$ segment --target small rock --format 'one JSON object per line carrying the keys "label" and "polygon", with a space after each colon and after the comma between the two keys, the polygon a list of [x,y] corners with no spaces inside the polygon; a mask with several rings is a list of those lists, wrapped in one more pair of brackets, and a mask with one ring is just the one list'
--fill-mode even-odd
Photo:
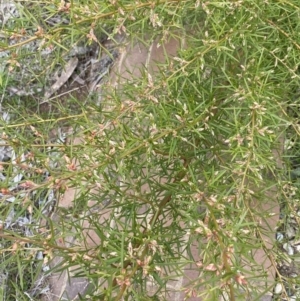
{"label": "small rock", "polygon": [[276,240],[279,242],[283,240],[284,239],[284,235],[280,232],[277,232],[276,235]]}
{"label": "small rock", "polygon": [[295,253],[299,253],[300,251],[300,244],[296,244],[298,245],[294,245],[294,247]]}
{"label": "small rock", "polygon": [[285,243],[284,245],[283,243],[283,248],[287,253],[287,254],[291,256],[294,255],[294,250],[290,244],[289,243]]}
{"label": "small rock", "polygon": [[42,251],[38,251],[36,254],[36,259],[39,260],[43,260],[44,259],[43,252]]}
{"label": "small rock", "polygon": [[44,272],[48,272],[50,269],[49,265],[45,265],[45,267],[44,265],[42,269],[43,271]]}
{"label": "small rock", "polygon": [[278,294],[282,293],[283,289],[283,287],[281,283],[277,283],[274,289],[274,294]]}
{"label": "small rock", "polygon": [[295,237],[296,233],[294,227],[290,226],[292,225],[287,225],[286,234],[286,236],[290,239]]}

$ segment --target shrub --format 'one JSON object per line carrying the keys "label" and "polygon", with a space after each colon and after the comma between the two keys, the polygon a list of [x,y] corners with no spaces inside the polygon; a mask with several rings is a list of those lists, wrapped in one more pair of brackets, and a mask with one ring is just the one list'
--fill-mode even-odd
{"label": "shrub", "polygon": [[[185,287],[186,296],[197,295],[206,300],[215,300],[222,295],[232,301],[247,297],[254,301],[276,284],[268,281],[266,268],[254,260],[256,252],[261,249],[275,270],[282,266],[284,253],[268,243],[265,238],[275,231],[268,223],[278,203],[286,217],[296,211],[297,188],[298,102],[297,94],[299,83],[298,64],[299,58],[298,16],[299,4],[295,1],[280,3],[273,1],[229,1],[209,2],[172,0],[152,2],[113,1],[93,2],[73,1],[69,3],[46,2],[39,7],[24,3],[17,20],[6,23],[4,29],[17,42],[11,46],[8,39],[1,47],[9,51],[9,71],[2,70],[2,90],[4,103],[11,116],[11,121],[2,120],[3,144],[11,150],[10,161],[3,163],[2,208],[4,226],[2,258],[10,274],[5,287],[10,287],[7,294],[24,299],[36,281],[36,275],[32,269],[33,259],[39,251],[47,258],[58,256],[63,258],[59,268],[77,267],[77,275],[88,278],[91,285],[84,299],[102,300],[163,300],[169,281],[184,273],[184,268],[191,264],[199,276]],[[45,87],[53,84],[52,72],[58,65],[68,61],[72,45],[101,49],[97,40],[114,37],[119,32],[127,34],[129,39],[139,39],[144,42],[184,35],[187,47],[160,69],[159,74],[152,78],[145,72],[143,77],[123,86],[121,90],[102,90],[101,104],[93,102],[95,95],[80,97],[80,93],[68,97],[44,99]],[[53,220],[44,211],[53,189],[64,191],[64,185],[79,187],[72,209],[56,209],[57,221]],[[49,128],[73,127],[74,135],[81,135],[82,141],[75,146],[49,142]],[[29,85],[35,82],[36,92],[8,98],[14,84],[25,85],[24,78]],[[95,232],[101,242],[87,250],[83,246],[86,239],[86,225]],[[27,215],[29,233],[8,226],[8,219],[15,221]],[[62,248],[56,238],[59,234],[63,238],[72,235],[77,239],[76,244]],[[42,41],[42,47],[33,53],[25,47],[31,40]],[[278,282],[293,285],[298,281],[277,272]],[[284,135],[293,147],[283,155],[281,150]],[[43,47],[54,47],[47,60],[43,60]],[[67,22],[55,24],[46,22],[57,15]],[[17,76],[24,62],[28,63],[25,76]],[[104,209],[110,212],[107,218],[98,220]],[[82,168],[76,168],[70,161],[77,158]],[[150,278],[155,284],[152,292],[146,284]],[[279,244],[288,243],[289,237],[283,228],[284,239]],[[34,68],[37,59],[48,67]],[[294,182],[289,177],[288,169],[294,169]],[[34,268],[42,269],[43,263],[36,260]],[[199,254],[191,254],[195,244]],[[47,227],[41,225],[41,220],[47,220]],[[18,42],[23,27],[26,31]],[[25,274],[30,275],[30,280],[25,280]]]}

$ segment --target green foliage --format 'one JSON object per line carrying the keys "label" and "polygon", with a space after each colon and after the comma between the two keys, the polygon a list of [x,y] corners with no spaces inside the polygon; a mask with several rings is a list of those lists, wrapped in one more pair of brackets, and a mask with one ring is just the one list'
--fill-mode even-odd
{"label": "green foliage", "polygon": [[[33,250],[42,250],[46,257],[60,256],[64,259],[58,269],[77,266],[77,276],[89,278],[91,286],[83,300],[165,300],[168,283],[183,274],[186,267],[192,265],[198,275],[184,289],[186,294],[201,296],[205,300],[216,300],[222,294],[232,300],[248,297],[258,301],[259,295],[271,288],[273,283],[268,282],[266,269],[253,258],[259,248],[275,267],[277,250],[269,246],[264,236],[275,231],[268,224],[272,212],[267,212],[264,206],[272,199],[271,206],[275,207],[279,197],[285,201],[291,197],[285,189],[293,185],[277,162],[284,161],[288,169],[298,165],[298,93],[299,81],[298,64],[300,60],[299,15],[300,7],[298,1],[219,1],[211,2],[166,0],[153,2],[135,1],[72,1],[69,5],[59,1],[47,1],[39,6],[29,2],[24,3],[21,16],[1,29],[11,37],[26,29],[25,38],[13,45],[1,42],[2,51],[10,48],[9,71],[3,70],[0,75],[0,88],[4,96],[3,103],[14,118],[9,124],[1,119],[3,143],[12,147],[18,157],[30,150],[32,155],[15,162],[3,162],[7,179],[1,184],[4,190],[12,186],[11,179],[21,173],[30,193],[17,193],[15,201],[0,208],[4,221],[10,211],[7,206],[13,206],[18,213],[14,219],[30,209],[37,224],[32,226],[32,236],[26,237],[7,229],[3,235],[2,266],[9,270],[15,287],[8,283],[10,297],[6,296],[6,300],[22,299],[34,283],[34,274],[29,281],[22,277],[30,269],[26,264]],[[23,86],[23,78],[13,76],[27,64],[26,69],[31,71],[31,81],[42,87],[47,84],[47,77],[57,65],[64,64],[64,56],[73,45],[85,45],[108,37],[113,40],[117,32],[126,32],[131,40],[138,39],[144,42],[176,36],[184,37],[187,47],[165,65],[161,65],[159,74],[151,79],[147,74],[139,80],[124,85],[121,90],[103,91],[101,105],[96,105],[89,99],[81,106],[81,99],[68,98],[61,103],[55,98],[49,111],[32,114],[24,104],[30,103],[33,109],[41,100],[41,96],[19,98],[13,103],[8,98],[9,86],[16,82]],[[63,191],[66,186],[79,188],[72,207],[67,209],[56,208],[57,221],[45,216],[37,200],[54,188]],[[60,126],[72,126],[76,136],[81,135],[82,141],[77,145],[65,145],[49,142],[49,131]],[[82,247],[87,239],[86,227],[95,232],[101,242],[87,250]],[[272,150],[281,149],[282,139],[286,134],[293,147],[284,158],[282,152],[275,156]],[[78,241],[74,246],[60,247],[56,237],[65,238],[74,235]],[[25,47],[32,40],[44,42],[42,48],[33,54]],[[57,15],[67,19],[66,24],[49,25],[47,19]],[[49,57],[50,63],[42,58],[41,51],[50,45],[56,47]],[[27,56],[34,56],[40,63],[37,69],[30,65]],[[71,168],[69,160],[78,159],[82,168]],[[43,232],[39,223],[42,219],[47,219],[48,229]],[[46,182],[40,171],[47,172],[52,176]],[[155,284],[150,292],[147,281],[151,279]],[[296,168],[291,174],[297,179],[299,172]],[[196,246],[198,254],[192,253],[192,246]],[[102,217],[108,209],[108,217]],[[74,106],[79,113],[74,115]],[[15,244],[7,243],[15,239]]]}

